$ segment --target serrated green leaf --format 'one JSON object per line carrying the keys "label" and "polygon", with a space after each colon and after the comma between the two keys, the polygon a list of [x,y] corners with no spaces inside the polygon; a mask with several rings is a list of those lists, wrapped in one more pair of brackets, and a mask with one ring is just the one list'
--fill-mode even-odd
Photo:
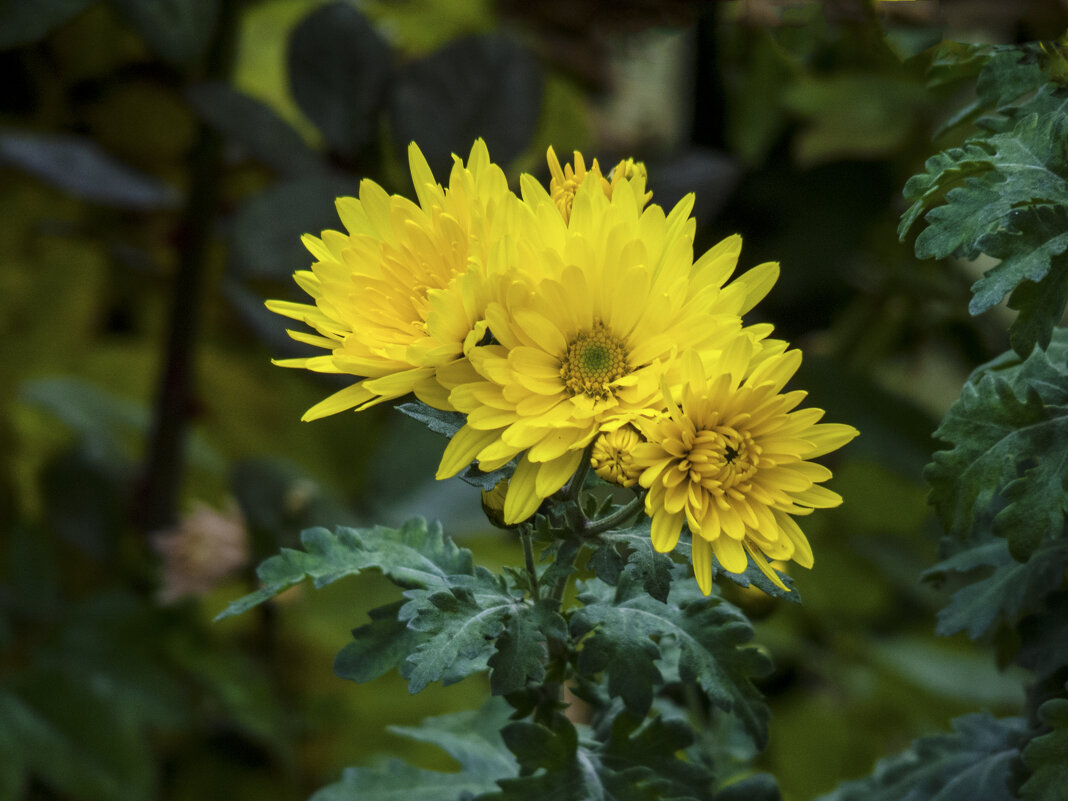
{"label": "serrated green leaf", "polygon": [[658,600],[666,601],[670,590],[671,572],[674,564],[669,557],[654,550],[650,539],[650,520],[644,517],[641,522],[625,530],[604,532],[599,538],[599,543],[590,558],[589,566],[601,580],[613,586],[618,583],[620,576],[625,572],[630,580],[639,583],[647,593]]}
{"label": "serrated green leaf", "polygon": [[424,719],[417,727],[390,727],[391,732],[409,739],[438,746],[456,760],[461,770],[455,774],[418,769],[398,760],[391,760],[382,765],[368,768],[350,768],[345,771],[342,780],[321,790],[312,796],[311,801],[453,801],[493,790],[496,780],[517,775],[517,764],[505,746],[499,732],[506,723],[511,710],[497,699],[492,699],[483,708]]}
{"label": "serrated green leaf", "polygon": [[[1068,249],[1068,151],[1065,141],[1068,131],[1068,92],[1043,86],[1034,98],[1017,107],[1004,109],[1003,124],[992,125],[998,132],[973,138],[964,147],[950,149],[927,160],[924,173],[906,182],[905,198],[913,202],[898,227],[901,239],[925,211],[927,226],[915,240],[916,255],[921,258],[954,256],[973,258],[984,253],[1002,261],[974,285],[970,313],[977,315],[994,306],[1013,291],[1053,276],[1046,288],[1062,291],[1042,294],[1026,289],[1014,297],[1021,316],[1014,328],[1013,345],[1022,356],[1028,354],[1036,342],[1044,344],[1062,314],[1068,294],[1059,276],[1066,266],[1059,257]],[[986,102],[999,106],[1042,83],[1042,74],[1034,59],[1011,67],[1020,56],[1005,52],[992,59],[982,75],[999,75],[984,82]]]}
{"label": "serrated green leaf", "polygon": [[341,780],[325,787],[312,795],[309,801],[456,801],[470,794],[484,792],[488,789],[484,778],[465,773],[444,773],[417,768],[397,759],[391,759],[378,767],[357,767],[345,769]]}
{"label": "serrated green leaf", "polygon": [[615,801],[654,801],[711,798],[712,776],[700,766],[678,759],[675,753],[692,740],[692,732],[680,721],[665,722],[659,717],[645,723],[623,712],[607,721],[596,732],[578,731],[564,716],[558,715],[550,726],[524,721],[508,725],[501,734],[519,761],[522,773],[519,778],[499,781],[501,792],[482,796],[476,801],[543,801],[548,798],[563,801],[586,801],[594,798]]}
{"label": "serrated green leaf", "polygon": [[1035,673],[1040,681],[1060,670],[1068,664],[1068,592],[1062,591],[1050,595],[1041,611],[1022,620],[1018,628],[1020,643],[1015,659],[1017,663]]}
{"label": "serrated green leaf", "polygon": [[[508,588],[502,579],[479,567],[473,575],[452,575],[439,588],[410,590],[404,593],[407,600],[397,616],[414,630],[421,633],[424,639],[406,659],[401,672],[409,682],[409,691],[414,694],[433,681],[441,680],[446,685],[457,682],[471,674],[486,670],[496,649],[496,643],[511,618],[524,603],[520,593]],[[523,669],[530,669],[529,661],[523,661]]]}
{"label": "serrated green leaf", "polygon": [[945,637],[965,630],[972,639],[982,636],[999,620],[1015,621],[1024,614],[1037,609],[1045,595],[1060,585],[1065,566],[1068,562],[1068,543],[1062,540],[1047,544],[1034,553],[1027,563],[1020,563],[1013,559],[1006,540],[994,540],[966,550],[932,568],[924,577],[935,577],[948,572],[965,572],[981,567],[994,567],[993,571],[957,591],[948,605],[939,612],[936,633]]}
{"label": "serrated green leaf", "polygon": [[1021,557],[1038,543],[1060,532],[1068,504],[1063,472],[1068,456],[1068,368],[1065,363],[1068,352],[1068,335],[1059,329],[1048,351],[1035,350],[1024,362],[1013,365],[1010,360],[1000,359],[976,371],[963,388],[961,397],[950,410],[933,436],[954,446],[949,450],[937,451],[924,473],[931,486],[931,499],[947,531],[962,542],[974,538],[988,525],[997,533],[1015,540],[1014,549]]}
{"label": "serrated green leaf", "polygon": [[1038,710],[1039,720],[1053,731],[1033,739],[1022,752],[1023,761],[1033,773],[1020,789],[1020,801],[1063,801],[1068,783],[1068,699],[1056,698],[1044,703]]}
{"label": "serrated green leaf", "polygon": [[716,596],[703,597],[693,582],[674,582],[668,603],[657,600],[629,581],[622,581],[613,593],[600,581],[585,584],[578,598],[585,605],[571,616],[572,636],[581,637],[591,632],[580,652],[579,669],[585,672],[607,671],[609,692],[622,698],[632,714],[644,717],[651,701],[653,688],[664,680],[656,662],[667,655],[653,640],[671,636],[677,647],[669,651],[673,663],[665,666],[677,671],[682,681],[698,683],[715,705],[736,715],[756,743],[766,743],[768,710],[751,679],[770,671],[770,664],[758,650],[742,645],[752,637],[752,628],[742,614]]}
{"label": "serrated green leaf", "polygon": [[902,754],[881,760],[870,777],[844,783],[831,792],[819,797],[816,801],[975,801],[1012,801],[1013,797],[1008,784],[1013,762],[1018,756],[1021,742],[1026,735],[1026,722],[1020,718],[996,719],[984,713],[957,718],[953,723],[954,733],[930,736],[918,739]]}
{"label": "serrated green leaf", "polygon": [[980,73],[976,82],[976,92],[980,100],[985,106],[996,109],[1016,101],[1024,95],[1035,90],[1047,80],[1038,62],[1037,49],[1017,47],[994,48]]}
{"label": "serrated green leaf", "polygon": [[439,524],[427,525],[423,519],[412,519],[396,529],[377,526],[371,529],[338,528],[334,534],[323,528],[309,529],[302,533],[301,540],[305,551],[283,548],[280,554],[265,560],[256,571],[265,587],[232,603],[217,616],[216,620],[241,613],[273,597],[285,589],[310,577],[318,589],[345,577],[372,569],[379,570],[396,584],[406,587],[440,587],[446,585],[451,574],[474,575],[471,551],[458,546],[444,535]]}
{"label": "serrated green leaf", "polygon": [[398,614],[405,601],[398,602],[371,610],[368,614],[373,622],[353,630],[354,641],[349,643],[340,651],[335,660],[334,669],[336,675],[360,683],[370,681],[403,664],[404,660],[425,640],[424,635],[408,627],[405,622],[398,619]]}
{"label": "serrated green leaf", "polygon": [[501,729],[508,723],[512,710],[498,698],[491,698],[479,709],[426,718],[417,726],[390,726],[389,731],[410,739],[435,745],[454,758],[462,769],[486,777],[500,778],[515,775],[518,768],[516,761],[506,746],[501,736]]}
{"label": "serrated green leaf", "polygon": [[1028,355],[1035,346],[1045,349],[1049,347],[1054,328],[1068,302],[1068,258],[1064,253],[1051,258],[1051,269],[1039,282],[1027,281],[1014,288],[1007,304],[1019,313],[1010,328],[1010,343],[1017,354]]}
{"label": "serrated green leaf", "polygon": [[555,604],[549,599],[543,599],[534,604],[522,604],[515,607],[508,621],[505,631],[497,638],[496,651],[489,660],[491,692],[495,695],[506,695],[525,689],[528,682],[541,682],[545,676],[545,662],[548,657],[547,640],[551,639],[562,642],[568,638],[567,624],[554,608]]}

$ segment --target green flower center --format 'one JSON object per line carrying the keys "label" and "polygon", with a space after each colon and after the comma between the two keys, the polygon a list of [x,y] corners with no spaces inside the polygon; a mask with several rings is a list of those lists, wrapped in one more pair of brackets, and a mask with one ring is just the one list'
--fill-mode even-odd
{"label": "green flower center", "polygon": [[611,382],[630,372],[626,345],[624,341],[610,332],[599,320],[591,330],[579,332],[567,346],[561,360],[560,376],[571,397],[582,394],[599,400],[606,400],[612,393]]}

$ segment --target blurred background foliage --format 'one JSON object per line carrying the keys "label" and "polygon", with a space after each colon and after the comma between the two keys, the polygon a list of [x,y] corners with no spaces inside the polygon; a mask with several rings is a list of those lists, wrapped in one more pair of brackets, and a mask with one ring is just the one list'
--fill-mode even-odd
{"label": "blurred background foliage", "polygon": [[933,448],[931,433],[972,367],[1007,348],[1004,322],[967,316],[968,287],[984,265],[918,263],[896,237],[902,187],[927,156],[964,135],[945,123],[975,95],[970,81],[927,81],[925,50],[943,39],[1005,43],[1058,37],[1068,24],[1064,2],[950,2],[598,0],[411,0],[319,3],[306,0],[10,0],[0,4],[0,706],[0,799],[298,799],[385,750],[440,768],[440,758],[385,728],[478,703],[487,689],[476,680],[410,697],[398,676],[357,687],[333,676],[330,662],[384,591],[373,579],[287,597],[255,614],[213,625],[211,617],[254,582],[252,567],[311,525],[398,523],[415,513],[438,519],[490,566],[518,560],[518,545],[486,523],[470,486],[432,478],[442,441],[387,408],[300,424],[300,412],[333,389],[325,377],[273,368],[268,359],[300,353],[262,299],[298,296],[289,275],[309,263],[299,235],[338,225],[332,201],[369,177],[392,191],[409,193],[404,147],[416,139],[439,176],[480,135],[514,180],[522,170],[545,177],[544,149],[646,161],[655,200],[667,206],[694,190],[700,250],[736,231],[745,237],[742,267],[780,260],[783,278],[758,312],[806,353],[798,385],[834,420],[857,425],[863,435],[831,464],[846,505],[808,520],[816,567],[795,577],[805,603],[796,607],[725,589],[753,617],[778,669],[763,685],[774,713],[770,746],[756,764],[778,775],[786,799],[807,799],[869,769],[874,760],[976,708],[1012,714],[1023,701],[1020,678],[998,671],[994,653],[959,637],[935,640],[932,621],[942,598],[917,578],[935,561],[937,536],[920,473]]}

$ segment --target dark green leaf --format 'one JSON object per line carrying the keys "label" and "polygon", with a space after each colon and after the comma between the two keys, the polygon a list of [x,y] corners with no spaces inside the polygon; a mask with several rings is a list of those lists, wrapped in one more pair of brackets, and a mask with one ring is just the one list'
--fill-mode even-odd
{"label": "dark green leaf", "polygon": [[488,36],[459,38],[421,60],[411,62],[401,71],[389,100],[394,142],[400,152],[412,141],[417,141],[428,162],[436,174],[448,174],[453,153],[466,157],[473,141],[480,137],[484,139],[495,162],[506,166],[523,151],[537,127],[541,107],[542,77],[537,62],[528,52],[506,39]]}
{"label": "dark green leaf", "polygon": [[288,587],[310,576],[318,588],[340,579],[370,569],[377,569],[402,587],[447,587],[450,575],[459,574],[474,576],[474,570],[470,551],[459,547],[443,534],[439,524],[428,526],[421,518],[406,522],[399,530],[378,526],[372,529],[356,529],[339,527],[334,534],[323,528],[313,528],[302,533],[303,551],[288,549],[262,563],[256,571],[265,587],[230,604],[216,619],[239,614],[273,597]]}
{"label": "dark green leaf", "polygon": [[102,205],[137,210],[169,209],[178,206],[178,194],[172,187],[155,178],[140,172],[116,160],[90,139],[68,134],[23,133],[7,132],[0,135],[0,161],[25,170],[51,186],[79,198]]}
{"label": "dark green leaf", "polygon": [[378,112],[385,98],[392,71],[393,56],[389,46],[356,8],[347,3],[335,2],[316,8],[294,29],[289,43],[288,58],[288,75],[294,98],[303,111],[318,127],[331,149],[351,159],[371,140],[378,128]]}
{"label": "dark green leaf", "polygon": [[658,553],[653,549],[650,536],[650,520],[643,516],[643,520],[630,528],[620,531],[609,531],[599,536],[600,543],[591,556],[589,565],[601,580],[613,585],[617,583],[621,574],[625,572],[631,580],[640,583],[644,591],[659,601],[666,601],[670,589],[671,573],[674,564],[668,556]]}
{"label": "dark green leaf", "polygon": [[155,0],[148,2],[141,0],[111,0],[156,54],[169,63],[179,66],[189,66],[204,53],[211,39],[215,26],[219,0]]}
{"label": "dark green leaf", "polygon": [[[409,680],[409,691],[414,694],[433,681],[440,680],[447,685],[486,669],[496,647],[496,642],[511,617],[522,603],[515,592],[509,590],[502,580],[482,568],[476,568],[474,575],[455,575],[448,577],[442,586],[407,591],[404,596],[409,600],[399,611],[399,618],[424,638],[402,667],[402,675]],[[530,650],[524,650],[519,668],[505,657],[503,665],[509,675],[502,683],[507,685],[516,680],[516,673],[530,669]]]}
{"label": "dark green leaf", "polygon": [[[1050,595],[1046,600],[1045,606],[1036,614],[1028,617],[1021,621],[1018,627],[1020,646],[1016,656],[1016,662],[1032,671],[1041,680],[1064,668],[1068,663],[1068,592],[1061,591]],[[1063,560],[1068,563],[1068,556]]]}
{"label": "dark green leaf", "polygon": [[1046,81],[1046,77],[1041,69],[1035,52],[1016,47],[995,48],[979,75],[976,84],[976,92],[981,102],[986,106],[996,109],[1018,100],[1024,95],[1035,90]]}
{"label": "dark green leaf", "polygon": [[781,794],[775,778],[769,774],[756,774],[728,786],[714,796],[713,801],[781,801]]}
{"label": "dark green leaf", "polygon": [[936,633],[945,637],[964,630],[973,640],[981,636],[1000,620],[1016,621],[1023,615],[1037,610],[1046,594],[1060,586],[1064,568],[1068,561],[1068,542],[1060,541],[1047,544],[1034,553],[1026,563],[1017,562],[1011,556],[1007,541],[999,539],[982,543],[959,553],[927,571],[924,578],[937,578],[949,572],[966,572],[982,567],[992,567],[993,571],[976,579],[955,593],[950,603],[939,612]]}
{"label": "dark green leaf", "polygon": [[90,0],[34,0],[34,2],[18,2],[18,0],[4,0],[0,5],[0,51],[32,43],[42,38],[52,30],[73,18],[89,5]]}
{"label": "dark green leaf", "polygon": [[656,662],[662,657],[662,649],[653,641],[671,636],[677,647],[670,651],[672,661],[668,666],[685,682],[697,682],[716,706],[735,714],[758,745],[766,742],[768,710],[751,680],[770,671],[768,660],[756,649],[742,645],[752,637],[752,629],[742,614],[716,596],[702,597],[694,582],[673,582],[669,603],[660,602],[629,581],[621,581],[613,594],[600,581],[591,581],[585,585],[578,599],[585,605],[572,616],[572,636],[581,637],[592,631],[580,651],[579,668],[583,673],[607,671],[609,692],[622,698],[633,715],[645,716],[656,685],[664,681]]}
{"label": "dark green leaf", "polygon": [[1068,783],[1068,699],[1056,698],[1044,703],[1039,709],[1039,719],[1053,731],[1035,738],[1027,745],[1022,754],[1024,762],[1033,774],[1020,789],[1020,798],[1024,801],[1063,801]]}
{"label": "dark green leaf", "polygon": [[[1039,294],[1031,288],[1014,295],[1014,306],[1022,312],[1013,332],[1013,346],[1024,357],[1036,343],[1044,345],[1063,312],[1067,292],[1059,275],[1067,267],[1059,257],[1068,247],[1068,146],[1065,142],[1068,135],[1068,91],[1044,88],[1018,108],[1005,109],[1004,124],[993,125],[995,133],[973,138],[961,148],[952,148],[928,160],[923,174],[912,177],[905,186],[905,196],[913,204],[903,216],[899,230],[902,238],[923,212],[928,226],[916,237],[916,256],[942,258],[951,255],[972,259],[984,253],[1002,261],[974,285],[970,313],[979,314],[1000,302],[1009,293],[1052,276],[1045,288],[1059,291]],[[998,103],[1037,86],[1042,73],[1032,59],[1026,64],[1015,65],[1018,55],[1002,54],[992,60],[983,75],[999,74],[1003,80],[983,84],[990,103]]]}
{"label": "dark green leaf", "polygon": [[1026,722],[1017,718],[999,720],[983,713],[956,719],[953,723],[955,733],[930,736],[919,739],[903,754],[881,760],[871,777],[844,783],[832,792],[819,797],[817,801],[977,801],[1012,801],[1013,797],[1008,785],[1013,761],[1018,757],[1020,744],[1026,733]]}
{"label": "dark green leaf", "polygon": [[339,782],[326,786],[311,796],[310,801],[456,801],[476,793],[484,792],[491,787],[494,777],[488,779],[466,771],[455,773],[445,773],[416,768],[400,760],[392,759],[379,766],[367,768],[363,767],[347,768]]}
{"label": "dark green leaf", "polygon": [[247,200],[238,211],[233,224],[233,258],[238,274],[247,277],[289,279],[295,269],[307,269],[313,259],[301,241],[302,234],[311,233],[317,236],[324,229],[336,229],[340,227],[334,201],[339,197],[353,192],[356,183],[343,176],[319,173],[279,183]]}
{"label": "dark green leaf", "polygon": [[506,695],[525,689],[528,682],[541,682],[545,676],[545,661],[548,657],[547,640],[566,641],[568,634],[566,621],[555,611],[553,602],[549,599],[543,599],[537,603],[517,606],[510,617],[506,629],[497,639],[497,650],[489,660],[491,689],[494,695]]}
{"label": "dark green leaf", "polygon": [[666,799],[707,799],[711,797],[712,777],[703,767],[677,758],[677,753],[692,742],[693,734],[682,720],[666,721],[659,717],[644,722],[622,711],[614,718],[607,719],[595,732],[577,731],[570,721],[558,715],[549,726],[525,721],[509,724],[501,734],[519,762],[522,774],[519,778],[499,780],[501,792],[480,797],[478,801],[583,801],[601,799],[616,801],[662,801]]}
{"label": "dark green leaf", "polygon": [[948,532],[961,541],[974,537],[977,530],[992,523],[995,532],[1011,539],[1015,553],[1022,558],[1041,541],[1055,535],[1062,528],[1068,497],[1064,484],[1065,466],[1068,462],[1068,335],[1059,330],[1048,351],[1035,350],[1022,364],[1000,359],[977,370],[963,388],[961,398],[953,405],[934,436],[954,447],[936,453],[924,474],[933,489],[930,498]]}
{"label": "dark green leaf", "polygon": [[494,779],[516,775],[517,763],[505,745],[500,732],[508,722],[512,710],[498,698],[491,698],[481,709],[466,711],[424,719],[418,726],[410,727],[391,726],[390,731],[410,739],[435,745],[441,748],[458,762],[464,772],[471,772],[488,780],[491,785]]}
{"label": "dark green leaf", "polygon": [[231,141],[245,150],[250,157],[259,161],[283,175],[298,177],[322,170],[323,166],[317,154],[307,146],[299,133],[266,104],[223,83],[203,83],[188,88],[186,94],[192,106],[202,118]]}
{"label": "dark green leaf", "polygon": [[1039,282],[1025,281],[1013,290],[1008,302],[1009,307],[1020,312],[1010,328],[1010,343],[1017,354],[1028,354],[1036,344],[1044,349],[1049,346],[1054,325],[1060,317],[1068,301],[1068,261],[1064,253],[1050,258],[1051,269]]}
{"label": "dark green leaf", "polygon": [[370,681],[403,664],[404,660],[425,640],[424,635],[408,627],[406,623],[398,618],[398,614],[405,601],[399,601],[392,604],[374,609],[368,612],[372,622],[353,631],[354,641],[346,645],[335,658],[334,671],[338,676],[360,683]]}

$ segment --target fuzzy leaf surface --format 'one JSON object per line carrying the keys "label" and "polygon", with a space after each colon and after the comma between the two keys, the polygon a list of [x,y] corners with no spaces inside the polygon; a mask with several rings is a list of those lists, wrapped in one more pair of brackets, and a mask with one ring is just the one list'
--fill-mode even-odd
{"label": "fuzzy leaf surface", "polygon": [[[487,669],[496,649],[497,638],[501,636],[512,617],[525,605],[520,592],[509,589],[503,580],[483,568],[476,568],[474,575],[453,575],[443,586],[405,591],[404,595],[408,600],[399,611],[398,618],[423,636],[423,640],[407,658],[400,672],[409,682],[409,691],[414,694],[433,681],[441,680],[446,685],[459,681],[467,676]],[[528,648],[515,657],[521,660],[518,672],[531,671],[530,660],[533,652]],[[507,656],[503,658],[513,677],[516,671],[512,665],[507,665]]]}
{"label": "fuzzy leaf surface", "polygon": [[509,709],[495,699],[482,709],[428,718],[415,727],[391,727],[390,731],[410,739],[435,745],[441,748],[458,762],[461,770],[455,773],[438,772],[417,768],[398,760],[391,760],[379,766],[350,768],[344,772],[342,780],[324,788],[312,796],[311,801],[454,801],[494,789],[496,780],[516,775],[516,761],[504,746],[498,730],[507,722]]}
{"label": "fuzzy leaf surface", "polygon": [[701,766],[678,759],[676,753],[693,741],[692,731],[680,720],[665,721],[659,717],[643,722],[624,711],[594,732],[584,727],[576,729],[570,721],[558,715],[551,726],[525,721],[509,724],[502,732],[505,742],[519,761],[521,777],[499,781],[500,791],[479,797],[476,801],[584,801],[595,798],[607,801],[659,801],[665,798],[698,801],[711,798],[712,775]]}
{"label": "fuzzy leaf surface", "polygon": [[1044,545],[1024,564],[1013,559],[1006,540],[995,539],[964,550],[927,571],[923,577],[937,579],[951,572],[967,573],[980,568],[993,568],[956,592],[949,604],[939,612],[936,633],[941,636],[948,636],[964,630],[972,640],[979,638],[999,621],[1015,622],[1023,615],[1037,610],[1046,594],[1059,587],[1065,566],[1068,562],[1068,542],[1061,540]]}
{"label": "fuzzy leaf surface", "polygon": [[471,551],[458,546],[443,533],[439,524],[428,525],[423,519],[412,519],[397,530],[379,526],[369,529],[338,527],[334,533],[322,528],[307,529],[300,537],[305,550],[283,548],[281,553],[264,561],[256,571],[264,587],[231,603],[216,619],[242,613],[307,578],[312,578],[317,589],[345,577],[376,568],[401,587],[443,587],[452,575],[474,575]]}
{"label": "fuzzy leaf surface", "polygon": [[496,651],[489,659],[491,691],[495,695],[507,695],[525,688],[530,681],[541,682],[545,676],[545,662],[548,657],[547,640],[551,639],[561,642],[566,641],[568,633],[566,621],[555,611],[553,602],[547,598],[533,604],[521,604],[514,607],[503,633],[497,638]]}
{"label": "fuzzy leaf surface", "polygon": [[996,719],[984,713],[957,718],[953,723],[954,733],[929,736],[918,739],[904,753],[880,760],[871,776],[842,784],[832,792],[819,797],[816,801],[985,801],[1012,801],[1014,797],[1008,785],[1013,760],[1018,757],[1020,745],[1026,736],[1026,722],[1018,718]]}
{"label": "fuzzy leaf surface", "polygon": [[1048,351],[1035,350],[1024,362],[1000,357],[975,371],[963,388],[961,397],[950,410],[933,436],[951,445],[951,449],[936,452],[924,473],[932,488],[930,497],[948,533],[962,541],[969,541],[991,522],[994,533],[1009,538],[1014,556],[1023,559],[1041,543],[1062,531],[1068,499],[1064,480],[1068,470],[1068,333],[1059,328]]}
{"label": "fuzzy leaf surface", "polygon": [[1027,745],[1022,754],[1023,761],[1033,773],[1021,788],[1020,795],[1022,801],[1059,801],[1064,798],[1065,788],[1068,788],[1068,699],[1056,698],[1044,703],[1039,709],[1039,717],[1043,724],[1051,728],[1050,732],[1035,738]]}
{"label": "fuzzy leaf surface", "polygon": [[[1041,92],[1038,103],[1026,103],[1004,117],[1005,130],[972,138],[963,146],[942,152],[925,162],[925,172],[908,180],[903,194],[912,204],[903,216],[898,232],[902,239],[922,214],[928,226],[916,238],[915,249],[918,258],[944,258],[951,255],[973,259],[984,253],[1002,261],[974,284],[970,312],[976,316],[1000,302],[1008,293],[1014,293],[1013,306],[1022,312],[1013,327],[1013,346],[1022,355],[1029,353],[1036,343],[1045,346],[1063,311],[1068,293],[1060,277],[1068,265],[1061,257],[1068,248],[1068,185],[1068,91],[1054,89]],[[1016,79],[987,90],[993,103],[1005,102],[1005,96],[1034,86],[1034,67],[1023,66]],[[1044,293],[1023,287],[1045,282]]]}
{"label": "fuzzy leaf surface", "polygon": [[[597,580],[586,583],[578,599],[585,605],[571,617],[572,634],[578,638],[589,634],[580,653],[579,668],[582,673],[607,672],[609,693],[621,697],[631,715],[644,716],[648,710],[654,687],[664,681],[658,661],[671,659],[662,666],[678,674],[683,682],[697,682],[715,705],[736,715],[757,744],[766,743],[768,710],[752,680],[771,669],[767,659],[755,649],[743,646],[752,636],[752,628],[742,614],[717,596],[703,597],[693,582],[675,582],[668,603],[653,598],[634,582],[623,579],[614,590]],[[657,641],[671,636],[676,647],[663,652]]]}

